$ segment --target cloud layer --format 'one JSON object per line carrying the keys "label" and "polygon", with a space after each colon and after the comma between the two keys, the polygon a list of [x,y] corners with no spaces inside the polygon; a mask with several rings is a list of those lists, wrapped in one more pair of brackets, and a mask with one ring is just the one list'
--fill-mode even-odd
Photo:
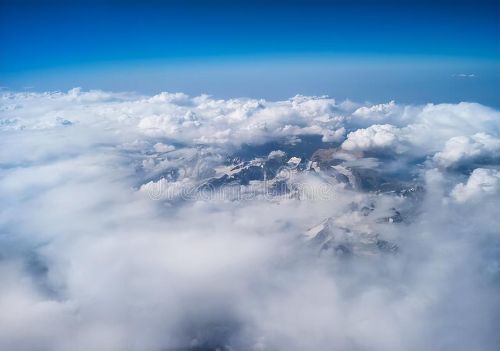
{"label": "cloud layer", "polygon": [[500,344],[498,333],[500,309],[500,224],[498,213],[500,190],[500,112],[475,103],[404,106],[394,102],[378,105],[338,102],[330,98],[297,96],[284,102],[247,99],[219,100],[210,97],[163,93],[152,96],[73,89],[66,93],[2,93],[0,100],[0,309],[0,350],[192,350],[210,349],[237,350],[496,350]]}

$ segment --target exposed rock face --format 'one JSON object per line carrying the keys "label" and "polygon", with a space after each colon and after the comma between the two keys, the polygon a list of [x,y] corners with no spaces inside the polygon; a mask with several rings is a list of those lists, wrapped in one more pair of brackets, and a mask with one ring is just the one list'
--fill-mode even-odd
{"label": "exposed rock face", "polygon": [[[320,148],[305,157],[303,153],[291,154],[280,149],[278,145],[272,145],[277,148],[267,154],[256,157],[246,157],[241,153],[226,157],[224,162],[219,162],[225,158],[220,155],[210,154],[208,160],[199,167],[200,158],[189,162],[197,165],[189,166],[197,171],[195,179],[203,186],[213,189],[221,189],[225,187],[231,187],[240,191],[244,191],[251,186],[263,195],[278,199],[284,196],[288,198],[300,198],[298,183],[303,175],[313,174],[319,181],[357,193],[374,194],[374,201],[366,203],[353,202],[349,210],[357,216],[358,220],[348,225],[330,216],[320,223],[309,228],[303,235],[303,240],[307,247],[313,248],[320,255],[332,255],[338,257],[371,256],[398,252],[398,245],[383,235],[385,228],[395,225],[404,225],[412,220],[416,214],[424,188],[415,180],[400,180],[382,167],[384,160],[368,157],[361,152],[348,152],[339,148]],[[401,208],[391,207],[380,207],[376,200],[377,193],[407,200],[401,203]],[[182,176],[180,169],[171,169],[166,173],[171,179],[175,180]]]}
{"label": "exposed rock face", "polygon": [[356,255],[365,256],[374,255],[382,253],[395,253],[399,250],[397,245],[386,240],[380,239],[380,234],[353,228],[353,229],[337,226],[333,218],[329,218],[306,231],[304,235],[305,242],[311,247],[318,250],[319,254],[331,253],[337,256],[346,257]]}

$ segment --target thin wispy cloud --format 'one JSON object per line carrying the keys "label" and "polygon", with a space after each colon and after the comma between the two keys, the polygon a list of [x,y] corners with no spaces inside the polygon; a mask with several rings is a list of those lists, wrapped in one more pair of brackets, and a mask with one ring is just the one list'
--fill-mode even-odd
{"label": "thin wispy cloud", "polygon": [[476,75],[472,73],[468,74],[464,73],[461,73],[457,74],[453,74],[452,77],[459,78],[474,78],[478,77]]}

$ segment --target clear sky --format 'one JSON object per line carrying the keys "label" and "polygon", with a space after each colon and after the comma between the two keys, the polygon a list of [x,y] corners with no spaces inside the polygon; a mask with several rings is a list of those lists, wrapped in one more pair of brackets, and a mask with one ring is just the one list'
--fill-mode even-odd
{"label": "clear sky", "polygon": [[186,92],[192,94],[207,93],[222,97],[247,96],[270,98],[284,98],[297,94],[328,94],[334,97],[373,101],[393,99],[409,102],[470,100],[498,106],[500,84],[500,1],[461,0],[413,1],[325,1],[261,1],[257,0],[235,1],[48,1],[0,0],[0,84],[10,90],[64,90],[75,86],[152,93],[164,90]]}

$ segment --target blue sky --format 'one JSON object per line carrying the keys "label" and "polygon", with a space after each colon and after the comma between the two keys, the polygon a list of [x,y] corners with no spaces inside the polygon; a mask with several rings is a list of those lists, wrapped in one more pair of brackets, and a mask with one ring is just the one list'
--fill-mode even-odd
{"label": "blue sky", "polygon": [[334,97],[376,101],[394,98],[407,102],[472,100],[490,104],[496,104],[496,90],[500,90],[500,6],[498,1],[376,1],[261,1],[257,0],[235,1],[4,1],[0,1],[0,84],[10,89],[63,90],[75,86],[152,93],[163,90],[180,90],[193,94],[205,92],[223,97],[242,96],[281,98],[297,94],[328,94]]}

